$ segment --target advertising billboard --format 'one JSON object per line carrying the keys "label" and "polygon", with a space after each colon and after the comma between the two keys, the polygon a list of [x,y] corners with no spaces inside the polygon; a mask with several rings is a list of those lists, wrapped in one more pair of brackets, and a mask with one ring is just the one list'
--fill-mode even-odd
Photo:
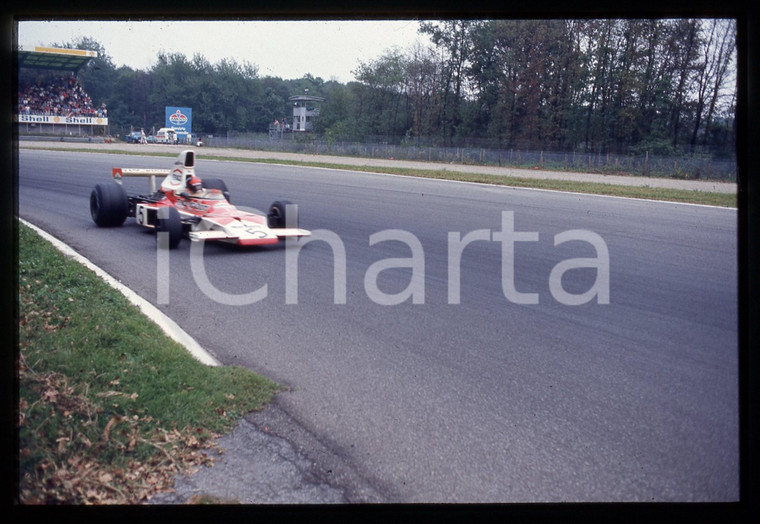
{"label": "advertising billboard", "polygon": [[91,125],[108,126],[108,118],[101,117],[79,116],[62,116],[40,115],[34,115],[21,113],[21,114],[16,115],[16,120],[21,123],[57,124],[68,124]]}
{"label": "advertising billboard", "polygon": [[165,127],[174,128],[180,138],[184,138],[188,134],[192,133],[192,108],[184,107],[165,106]]}

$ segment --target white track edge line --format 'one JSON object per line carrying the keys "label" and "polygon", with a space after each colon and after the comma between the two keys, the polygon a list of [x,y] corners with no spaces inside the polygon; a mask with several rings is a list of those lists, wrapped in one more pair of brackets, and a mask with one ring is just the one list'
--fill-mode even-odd
{"label": "white track edge line", "polygon": [[73,259],[94,272],[113,288],[121,292],[131,303],[139,308],[145,316],[159,326],[166,335],[187,349],[192,356],[202,363],[212,367],[221,366],[221,363],[200,346],[201,345],[171,319],[152,304],[118,281],[104,270],[94,264],[88,259],[60,240],[38,227],[19,217],[18,220],[35,231],[63,254]]}

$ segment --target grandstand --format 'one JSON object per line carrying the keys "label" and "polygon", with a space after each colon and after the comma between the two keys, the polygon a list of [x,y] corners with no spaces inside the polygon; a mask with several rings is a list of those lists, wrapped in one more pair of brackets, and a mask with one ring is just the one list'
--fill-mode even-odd
{"label": "grandstand", "polygon": [[44,47],[21,48],[17,51],[18,77],[17,111],[14,115],[14,122],[18,136],[50,136],[55,138],[74,137],[80,138],[105,137],[109,134],[107,110],[104,104],[96,105],[83,89],[75,74],[92,59],[98,56],[95,51]]}

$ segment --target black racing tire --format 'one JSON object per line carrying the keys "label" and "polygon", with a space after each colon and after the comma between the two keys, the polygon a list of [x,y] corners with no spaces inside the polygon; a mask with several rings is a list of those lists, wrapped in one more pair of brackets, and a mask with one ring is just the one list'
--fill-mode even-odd
{"label": "black racing tire", "polygon": [[227,187],[225,182],[221,179],[211,178],[203,178],[202,183],[203,187],[207,189],[217,189],[221,191],[227,200],[230,203],[230,193]]}
{"label": "black racing tire", "polygon": [[177,209],[173,207],[159,208],[156,226],[157,241],[159,237],[158,233],[167,232],[169,236],[168,249],[173,249],[177,248],[183,235],[183,227],[180,215]]}
{"label": "black racing tire", "polygon": [[123,187],[117,183],[114,182],[110,183],[103,183],[97,184],[91,193],[90,200],[90,210],[93,221],[100,227],[108,227],[121,226],[125,221],[129,213],[129,202],[127,194]]}
{"label": "black racing tire", "polygon": [[297,208],[291,208],[290,215],[287,206],[292,204],[292,202],[285,200],[272,202],[267,217],[269,227],[272,228],[298,227],[298,219]]}

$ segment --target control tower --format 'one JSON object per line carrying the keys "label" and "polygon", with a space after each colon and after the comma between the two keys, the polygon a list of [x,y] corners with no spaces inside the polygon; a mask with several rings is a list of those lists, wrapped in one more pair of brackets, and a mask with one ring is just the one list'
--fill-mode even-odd
{"label": "control tower", "polygon": [[320,110],[318,104],[324,101],[324,98],[306,94],[288,97],[293,104],[293,113],[292,132],[300,132],[311,131],[315,119],[319,117]]}

